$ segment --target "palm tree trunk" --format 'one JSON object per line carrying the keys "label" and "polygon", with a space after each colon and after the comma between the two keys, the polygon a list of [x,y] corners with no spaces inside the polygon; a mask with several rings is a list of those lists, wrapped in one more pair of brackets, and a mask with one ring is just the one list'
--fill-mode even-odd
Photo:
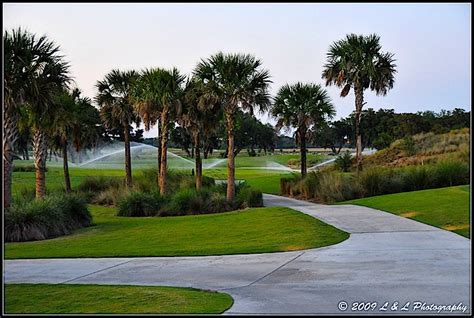
{"label": "palm tree trunk", "polygon": [[226,118],[228,138],[227,156],[228,158],[227,162],[228,164],[227,187],[227,201],[231,202],[234,200],[235,190],[235,169],[234,146],[234,117],[232,112],[226,112]]}
{"label": "palm tree trunk", "polygon": [[356,87],[354,88],[355,94],[355,102],[356,110],[355,119],[356,141],[356,161],[357,173],[358,171],[359,173],[362,168],[362,143],[360,131],[360,125],[361,113],[363,105],[363,91],[361,87]]}
{"label": "palm tree trunk", "polygon": [[131,189],[132,185],[132,177],[131,164],[130,143],[130,132],[127,124],[124,128],[124,132],[125,152],[125,163],[126,181],[126,185],[128,189]]}
{"label": "palm tree trunk", "polygon": [[159,187],[159,174],[161,166],[161,147],[160,128],[160,120],[158,120],[157,123],[157,161],[157,184]]}
{"label": "palm tree trunk", "polygon": [[306,176],[307,172],[307,168],[306,149],[306,129],[302,127],[300,129],[300,146],[301,166],[301,173],[303,179]]}
{"label": "palm tree trunk", "polygon": [[12,187],[13,157],[14,145],[19,136],[17,127],[17,123],[18,117],[12,110],[12,105],[9,103],[5,103],[4,112],[4,124],[3,131],[4,135],[3,146],[3,161],[4,165],[3,186],[4,195],[3,204],[5,210],[11,206],[12,192],[11,194]]}
{"label": "palm tree trunk", "polygon": [[65,184],[66,192],[69,193],[71,192],[71,185],[69,172],[68,165],[68,144],[66,140],[64,140],[63,143],[63,168],[64,172]]}
{"label": "palm tree trunk", "polygon": [[200,151],[200,135],[198,131],[195,135],[195,158],[196,182],[196,190],[200,190],[202,186],[202,163]]}
{"label": "palm tree trunk", "polygon": [[161,132],[160,130],[161,136],[161,162],[159,174],[159,187],[161,196],[166,194],[166,181],[167,159],[167,148],[168,126],[168,108],[169,107],[165,106],[162,111],[161,116]]}
{"label": "palm tree trunk", "polygon": [[36,198],[44,198],[46,191],[45,171],[48,152],[47,141],[47,136],[45,132],[40,129],[36,129],[34,133],[33,142],[34,155],[35,167],[36,191]]}

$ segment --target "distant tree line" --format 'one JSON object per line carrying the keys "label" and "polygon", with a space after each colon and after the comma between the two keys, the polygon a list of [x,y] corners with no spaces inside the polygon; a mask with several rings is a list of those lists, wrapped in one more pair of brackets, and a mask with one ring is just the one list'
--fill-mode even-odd
{"label": "distant tree line", "polygon": [[[362,111],[360,124],[362,139],[362,148],[374,148],[379,150],[387,147],[394,141],[409,136],[421,133],[432,132],[437,133],[444,133],[454,129],[470,127],[470,112],[460,108],[456,108],[452,111],[442,110],[438,113],[432,111],[428,111],[412,113],[395,113],[394,109],[382,109],[375,111],[372,107]],[[324,123],[315,129],[313,138],[314,142],[314,146],[320,147],[331,148],[334,153],[338,154],[343,146],[354,147],[355,143],[355,114],[353,113],[345,118],[335,121]]]}

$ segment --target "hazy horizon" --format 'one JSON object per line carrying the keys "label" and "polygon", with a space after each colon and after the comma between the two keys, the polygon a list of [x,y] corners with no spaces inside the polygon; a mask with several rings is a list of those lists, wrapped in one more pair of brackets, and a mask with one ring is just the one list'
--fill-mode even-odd
{"label": "hazy horizon", "polygon": [[[145,67],[176,67],[188,75],[199,61],[219,51],[250,53],[263,61],[264,68],[268,69],[272,77],[271,94],[275,94],[280,86],[298,81],[324,84],[321,74],[329,45],[349,33],[366,34],[377,33],[381,38],[382,50],[395,54],[397,69],[395,87],[384,97],[378,97],[369,90],[365,91],[366,108],[393,108],[397,112],[406,112],[452,110],[456,107],[471,110],[471,4],[291,4],[287,3],[263,4],[143,4],[90,4],[86,3],[64,4],[3,3],[3,31],[21,27],[39,35],[45,34],[59,45],[71,66],[71,71],[78,87],[91,99],[96,95],[95,83],[113,68],[139,70]],[[336,119],[347,116],[354,108],[354,93],[344,98],[339,97],[339,88],[327,87],[328,91],[337,111]],[[275,123],[265,115],[259,117],[265,122]],[[153,129],[145,137],[156,136]]]}

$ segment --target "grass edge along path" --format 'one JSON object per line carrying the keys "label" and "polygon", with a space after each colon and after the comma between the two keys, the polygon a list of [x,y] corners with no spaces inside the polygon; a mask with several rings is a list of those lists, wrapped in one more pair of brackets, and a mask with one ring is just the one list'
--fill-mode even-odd
{"label": "grass edge along path", "polygon": [[70,235],[47,240],[5,244],[5,259],[44,258],[115,257],[202,256],[263,253],[301,250],[327,246],[342,242],[349,237],[347,233],[308,215],[285,207],[274,207],[252,208],[237,211],[213,214],[173,217],[116,217],[114,208],[90,205],[94,226],[81,229]]}
{"label": "grass edge along path", "polygon": [[470,239],[470,224],[469,201],[470,189],[469,185],[422,190],[377,196],[341,202],[336,204],[351,204],[365,206],[377,209],[414,220],[446,230],[456,233]]}
{"label": "grass edge along path", "polygon": [[5,313],[10,314],[102,314],[205,314],[221,314],[233,305],[233,300],[231,296],[225,293],[189,288],[157,286],[100,285],[84,284],[5,284]]}

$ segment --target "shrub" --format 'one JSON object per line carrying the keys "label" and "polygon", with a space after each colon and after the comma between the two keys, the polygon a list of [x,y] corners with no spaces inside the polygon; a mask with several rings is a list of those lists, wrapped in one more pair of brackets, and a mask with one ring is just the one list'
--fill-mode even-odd
{"label": "shrub", "polygon": [[254,149],[247,149],[248,156],[251,157],[256,157],[257,154],[256,153]]}
{"label": "shrub", "polygon": [[412,191],[419,190],[436,187],[435,182],[435,177],[432,172],[432,169],[428,166],[412,166],[414,167],[409,167],[399,170],[402,177],[403,183],[403,191]]}
{"label": "shrub", "polygon": [[375,168],[365,169],[359,176],[359,180],[364,190],[366,196],[371,196],[381,194],[381,189],[382,185],[385,180],[383,173],[385,172],[384,168],[378,167],[373,167]]}
{"label": "shrub", "polygon": [[122,198],[118,203],[118,210],[117,215],[120,216],[135,217],[154,216],[158,215],[161,209],[165,205],[166,200],[156,192],[152,193],[132,192]]}
{"label": "shrub", "polygon": [[[14,166],[13,168],[13,172],[35,172],[36,170],[34,165],[27,165],[25,166]],[[48,170],[46,166],[45,168],[45,172],[49,171]]]}
{"label": "shrub", "polygon": [[303,196],[304,198],[309,199],[314,198],[316,190],[319,184],[319,180],[316,173],[312,172],[311,172],[307,174],[305,178],[300,181],[299,190],[299,191]]}
{"label": "shrub", "polygon": [[342,177],[340,173],[330,172],[323,172],[318,173],[319,185],[316,190],[315,193],[316,198],[323,202],[331,203],[332,202],[344,200],[343,191],[343,186]]}
{"label": "shrub", "polygon": [[225,195],[218,192],[214,192],[212,193],[211,193],[206,203],[205,204],[205,211],[208,213],[215,213],[228,211],[232,209],[232,207],[228,202]]}
{"label": "shrub", "polygon": [[211,177],[207,176],[202,176],[202,186],[205,187],[211,187],[215,185],[215,179]]}
{"label": "shrub", "polygon": [[347,151],[337,157],[335,161],[335,166],[339,169],[344,172],[347,172],[351,166],[353,162],[353,160],[352,156],[349,151]]}
{"label": "shrub", "polygon": [[104,205],[117,206],[118,202],[125,196],[127,192],[127,188],[126,190],[123,186],[121,187],[115,187],[109,188],[92,197],[91,202],[95,204]]}
{"label": "shrub", "polygon": [[421,166],[409,166],[401,168],[375,167],[366,168],[359,175],[349,174],[344,175],[339,172],[326,170],[310,173],[302,180],[298,177],[280,178],[281,194],[292,196],[300,195],[306,199],[313,198],[322,202],[334,202],[379,195],[458,185],[469,183],[469,164],[463,160],[450,159],[452,160]]}
{"label": "shrub", "polygon": [[14,201],[23,202],[29,202],[35,199],[36,193],[36,191],[34,187],[26,187],[22,188],[17,192],[15,198],[14,196]]}
{"label": "shrub", "polygon": [[193,188],[188,189],[183,189],[172,196],[169,203],[166,208],[165,215],[183,215],[194,214],[202,212],[205,202],[202,197],[206,196],[207,192],[203,190],[197,191]]}
{"label": "shrub", "polygon": [[374,140],[373,145],[377,150],[382,150],[380,149],[388,148],[393,141],[394,141],[393,138],[394,137],[389,134],[384,132],[380,134],[379,134],[377,138]]}
{"label": "shrub", "polygon": [[238,205],[243,208],[252,207],[262,207],[263,205],[263,196],[261,191],[252,188],[248,186],[242,189],[241,189],[237,196],[237,202],[241,204]]}
{"label": "shrub", "polygon": [[77,186],[77,191],[82,192],[87,192],[95,194],[103,191],[113,187],[120,187],[123,183],[123,179],[115,177],[93,176],[95,177],[87,177]]}
{"label": "shrub", "polygon": [[289,166],[293,166],[298,167],[302,164],[301,163],[300,159],[292,158],[294,159],[290,159],[287,161],[287,165]]}
{"label": "shrub", "polygon": [[299,194],[295,187],[297,183],[301,180],[301,176],[296,174],[294,174],[290,177],[284,177],[280,178],[280,193],[283,195],[287,195],[291,196]]}
{"label": "shrub", "polygon": [[5,240],[8,242],[39,240],[70,234],[75,229],[91,225],[92,218],[88,209],[85,201],[76,195],[62,195],[55,197],[46,197],[41,200],[36,200],[14,205],[9,209],[5,211]]}
{"label": "shrub", "polygon": [[469,183],[469,177],[470,173],[469,168],[469,164],[464,162],[458,161],[444,161],[437,164],[434,169],[435,181],[436,186],[441,187],[458,185],[467,184]]}

